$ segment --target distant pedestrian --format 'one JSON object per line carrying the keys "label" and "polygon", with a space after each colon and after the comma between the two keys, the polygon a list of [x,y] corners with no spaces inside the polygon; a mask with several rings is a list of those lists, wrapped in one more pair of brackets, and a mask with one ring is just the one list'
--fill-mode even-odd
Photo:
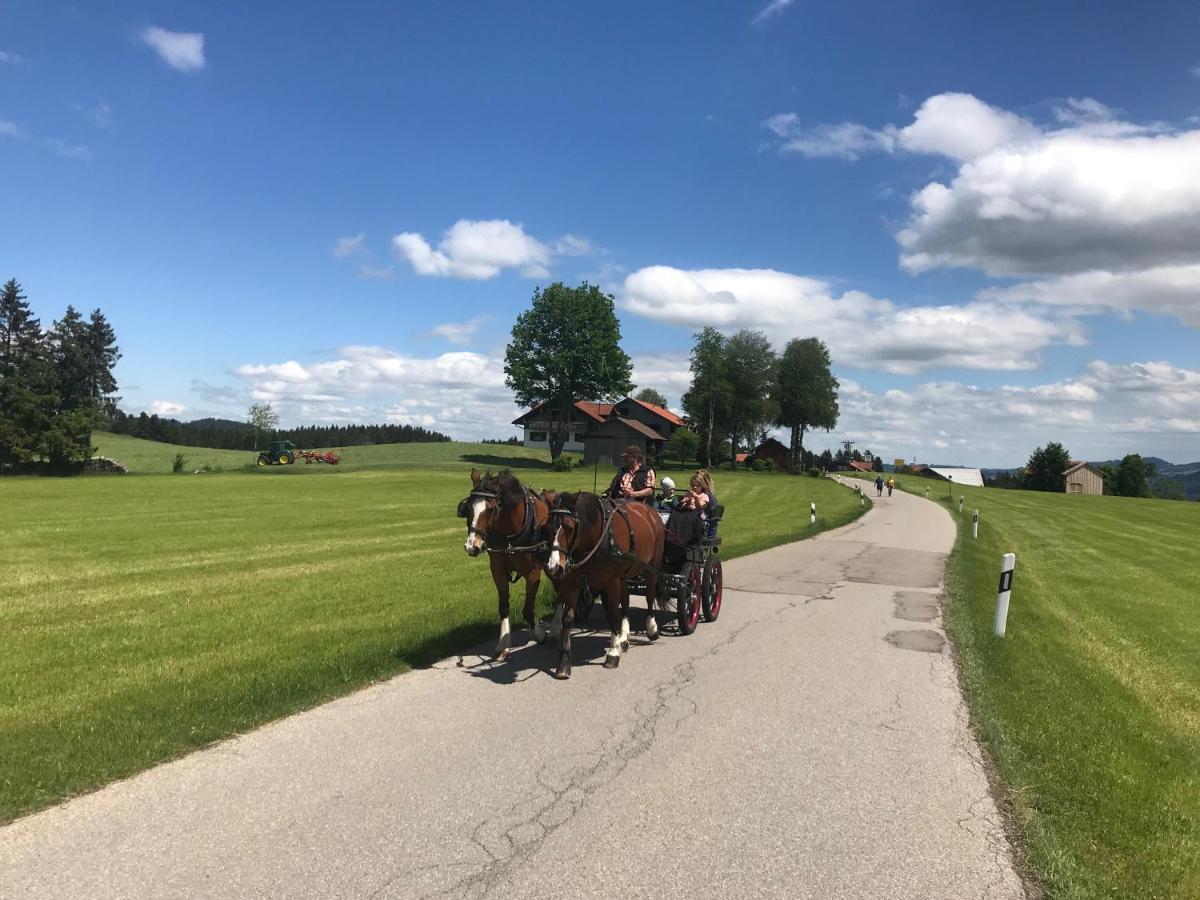
{"label": "distant pedestrian", "polygon": [[894,477],[889,476],[886,483],[888,496],[891,498],[894,487]]}
{"label": "distant pedestrian", "polygon": [[875,481],[875,485],[877,490],[877,496],[882,496],[884,485],[884,480],[882,475],[878,475]]}

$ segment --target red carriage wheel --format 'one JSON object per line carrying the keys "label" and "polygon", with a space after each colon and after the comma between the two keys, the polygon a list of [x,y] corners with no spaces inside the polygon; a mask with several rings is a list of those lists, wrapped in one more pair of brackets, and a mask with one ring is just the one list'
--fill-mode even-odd
{"label": "red carriage wheel", "polygon": [[689,561],[684,567],[679,576],[681,580],[677,602],[677,619],[680,632],[685,635],[693,633],[698,623],[701,611],[702,593],[702,580],[700,567]]}
{"label": "red carriage wheel", "polygon": [[704,569],[702,591],[702,603],[703,615],[706,622],[713,622],[718,618],[722,603],[723,583],[722,566],[719,558],[715,553],[709,557]]}

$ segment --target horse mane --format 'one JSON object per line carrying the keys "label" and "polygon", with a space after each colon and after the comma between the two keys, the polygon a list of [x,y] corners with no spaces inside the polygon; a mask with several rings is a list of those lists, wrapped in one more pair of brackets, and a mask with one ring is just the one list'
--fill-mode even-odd
{"label": "horse mane", "polygon": [[501,505],[506,507],[514,506],[524,500],[524,492],[520,482],[508,469],[502,471],[496,476],[497,492],[501,499]]}
{"label": "horse mane", "polygon": [[578,517],[581,527],[594,521],[602,521],[603,517],[599,498],[593,493],[580,492],[576,495],[576,499],[574,511]]}

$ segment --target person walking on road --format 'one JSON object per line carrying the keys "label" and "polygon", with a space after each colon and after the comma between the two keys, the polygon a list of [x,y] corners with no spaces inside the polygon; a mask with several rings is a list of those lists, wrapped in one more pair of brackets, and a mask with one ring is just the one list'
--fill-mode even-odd
{"label": "person walking on road", "polygon": [[882,475],[878,475],[875,481],[875,485],[877,490],[877,496],[882,496],[883,489],[884,485],[884,481]]}
{"label": "person walking on road", "polygon": [[895,483],[893,476],[889,476],[886,483],[888,496],[891,498]]}

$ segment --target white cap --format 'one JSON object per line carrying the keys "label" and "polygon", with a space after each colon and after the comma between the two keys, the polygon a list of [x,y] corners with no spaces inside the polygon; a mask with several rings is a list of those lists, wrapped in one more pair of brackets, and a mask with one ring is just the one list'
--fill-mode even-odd
{"label": "white cap", "polygon": [[674,481],[669,477],[664,477],[661,481],[661,486],[665,489],[674,489],[675,485]]}

